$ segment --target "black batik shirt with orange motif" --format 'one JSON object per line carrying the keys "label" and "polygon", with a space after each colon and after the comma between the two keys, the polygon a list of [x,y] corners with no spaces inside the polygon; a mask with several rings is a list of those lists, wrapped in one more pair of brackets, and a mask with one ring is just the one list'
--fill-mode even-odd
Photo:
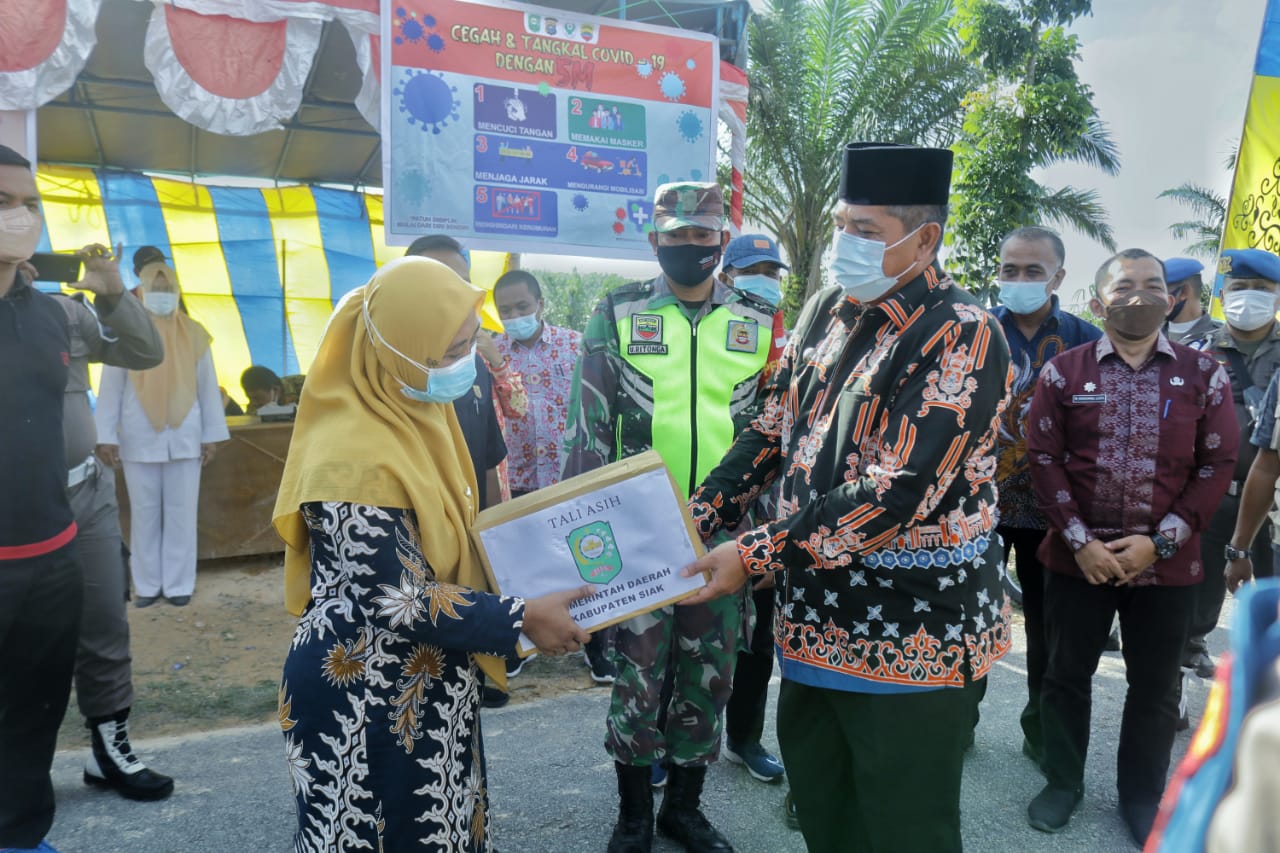
{"label": "black batik shirt with orange motif", "polygon": [[811,685],[858,692],[898,692],[956,686],[983,675],[1010,648],[1009,613],[1001,585],[1002,564],[996,534],[995,444],[998,416],[1005,404],[1011,377],[1009,348],[996,320],[934,265],[877,306],[861,306],[833,287],[819,293],[809,302],[785,351],[759,417],[741,434],[721,464],[710,474],[689,504],[705,538],[722,527],[735,528],[754,499],[781,479],[777,519],[738,535],[739,552],[749,573],[779,572],[775,640],[781,651],[783,677]]}

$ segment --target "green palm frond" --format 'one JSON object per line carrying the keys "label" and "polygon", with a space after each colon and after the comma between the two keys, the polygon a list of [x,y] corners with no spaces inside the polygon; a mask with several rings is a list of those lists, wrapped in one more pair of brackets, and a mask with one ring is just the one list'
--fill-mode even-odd
{"label": "green palm frond", "polygon": [[1041,220],[1068,227],[1099,243],[1111,251],[1115,251],[1117,247],[1112,229],[1108,222],[1105,209],[1099,200],[1097,192],[1093,190],[1082,190],[1067,185],[1056,190],[1043,189],[1043,194],[1031,201]]}
{"label": "green palm frond", "polygon": [[841,153],[846,143],[860,139],[947,145],[959,130],[962,96],[974,85],[976,72],[960,54],[958,38],[950,25],[953,9],[951,0],[771,0],[765,13],[751,19],[749,50],[750,92],[745,204],[746,216],[774,231],[789,256],[794,280],[815,283],[817,259],[831,232],[829,213],[840,174]]}
{"label": "green palm frond", "polygon": [[1189,208],[1193,214],[1207,221],[1222,221],[1225,217],[1227,201],[1223,196],[1206,187],[1192,183],[1185,183],[1177,187],[1165,190],[1158,195],[1159,198],[1169,198]]}

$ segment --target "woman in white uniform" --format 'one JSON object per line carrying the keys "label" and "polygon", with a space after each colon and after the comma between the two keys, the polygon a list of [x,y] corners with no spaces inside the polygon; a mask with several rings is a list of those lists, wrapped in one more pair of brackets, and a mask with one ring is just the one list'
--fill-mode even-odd
{"label": "woman in white uniform", "polygon": [[175,606],[187,605],[194,590],[196,567],[197,508],[201,467],[212,458],[216,443],[229,438],[209,346],[211,337],[204,327],[179,310],[181,292],[174,269],[159,261],[145,265],[138,275],[142,283],[138,292],[153,317],[164,343],[164,361],[157,367],[142,372],[104,366],[95,417],[100,439],[99,455],[110,464],[122,463],[131,506],[131,564],[136,607],[150,606],[162,596]]}

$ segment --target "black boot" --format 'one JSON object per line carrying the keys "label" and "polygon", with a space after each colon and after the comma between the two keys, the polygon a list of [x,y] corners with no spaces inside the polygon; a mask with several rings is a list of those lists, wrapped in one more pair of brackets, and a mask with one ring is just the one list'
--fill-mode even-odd
{"label": "black boot", "polygon": [[620,800],[619,816],[607,849],[608,853],[650,853],[653,835],[653,794],[650,785],[650,768],[646,766],[634,766],[615,762]]}
{"label": "black boot", "polygon": [[85,723],[91,732],[92,742],[91,754],[86,763],[83,777],[86,784],[113,789],[129,800],[157,800],[166,798],[173,792],[174,779],[149,770],[132,752],[127,723],[129,708],[107,717],[94,718]]}
{"label": "black boot", "polygon": [[691,853],[732,853],[734,847],[709,822],[700,810],[700,798],[707,770],[705,766],[683,766],[674,764],[670,766],[669,782],[657,820],[659,832],[684,846]]}

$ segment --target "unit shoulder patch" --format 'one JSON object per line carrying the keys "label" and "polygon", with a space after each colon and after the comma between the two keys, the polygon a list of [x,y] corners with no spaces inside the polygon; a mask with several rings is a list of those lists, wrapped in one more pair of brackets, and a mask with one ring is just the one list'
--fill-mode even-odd
{"label": "unit shoulder patch", "polygon": [[631,343],[661,343],[663,336],[663,316],[659,314],[640,314],[631,315]]}
{"label": "unit shoulder patch", "polygon": [[742,320],[733,320],[728,323],[726,349],[735,352],[755,353],[758,349],[759,331],[759,324],[753,319],[746,319]]}
{"label": "unit shoulder patch", "polygon": [[663,342],[663,316],[659,314],[650,314],[640,313],[631,316],[631,329],[630,342],[627,348],[627,355],[660,354],[664,355],[668,353],[668,348]]}

